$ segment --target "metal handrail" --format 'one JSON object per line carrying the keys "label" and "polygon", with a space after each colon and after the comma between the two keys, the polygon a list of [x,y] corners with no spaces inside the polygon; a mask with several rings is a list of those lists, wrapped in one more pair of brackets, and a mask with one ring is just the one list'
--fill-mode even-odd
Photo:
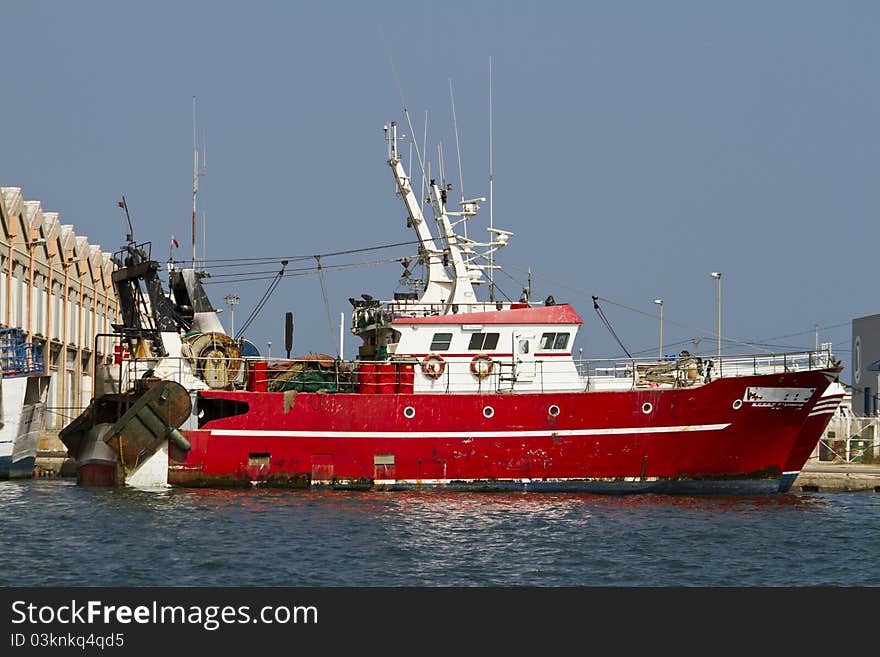
{"label": "metal handrail", "polygon": [[[660,361],[651,358],[566,360],[554,359],[535,359],[537,381],[530,377],[528,389],[544,392],[553,388],[552,381],[568,381],[566,387],[588,389],[602,382],[619,382],[613,388],[659,386],[684,386],[699,385],[722,377],[714,366],[715,359],[704,359],[700,369],[695,358],[686,356]],[[830,352],[787,352],[775,354],[723,356],[725,378],[747,375],[831,367],[837,364]],[[448,360],[442,377],[442,390],[447,393],[471,391],[492,392],[518,389],[515,362],[496,361],[493,372],[473,384],[469,361]],[[187,376],[198,377],[196,372],[217,358],[177,357],[124,358],[119,364],[119,390],[131,389],[137,380],[156,368],[160,359],[166,376],[182,381]],[[347,389],[357,390],[361,383],[361,366],[368,364],[408,363],[417,369],[419,365],[416,359],[365,360],[343,361],[327,356],[334,362],[331,367],[318,368],[338,390]],[[245,389],[254,362],[266,362],[269,373],[288,371],[298,364],[315,366],[315,358],[293,358],[235,357],[240,367],[230,386],[236,389]],[[320,383],[320,381],[300,381],[299,383]],[[169,362],[176,362],[176,367],[169,367]],[[463,385],[464,381],[471,381],[471,385]]]}

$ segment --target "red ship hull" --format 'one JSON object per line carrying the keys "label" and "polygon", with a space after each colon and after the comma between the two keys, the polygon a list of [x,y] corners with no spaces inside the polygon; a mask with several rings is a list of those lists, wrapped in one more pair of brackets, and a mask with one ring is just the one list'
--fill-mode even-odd
{"label": "red ship hull", "polygon": [[[512,394],[390,394],[386,395],[210,391],[197,395],[203,419],[199,430],[183,431],[193,447],[185,453],[172,448],[168,483],[183,486],[325,486],[341,488],[392,489],[414,487],[590,491],[601,492],[725,492],[748,493],[786,492],[827,425],[828,416],[809,416],[836,373],[830,369],[721,379],[695,388],[600,392]],[[795,402],[743,403],[747,389],[794,389],[811,391]]]}

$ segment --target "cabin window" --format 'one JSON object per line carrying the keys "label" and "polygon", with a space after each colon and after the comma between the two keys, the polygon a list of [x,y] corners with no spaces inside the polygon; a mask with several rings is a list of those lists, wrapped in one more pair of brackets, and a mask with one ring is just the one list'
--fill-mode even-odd
{"label": "cabin window", "polygon": [[452,333],[435,333],[430,346],[430,351],[445,351],[449,349],[452,337]]}
{"label": "cabin window", "polygon": [[559,350],[567,348],[570,333],[544,333],[542,336],[541,345],[541,349],[548,349]]}
{"label": "cabin window", "polygon": [[469,347],[469,350],[474,350],[479,351],[496,349],[499,337],[499,333],[476,333],[471,336]]}

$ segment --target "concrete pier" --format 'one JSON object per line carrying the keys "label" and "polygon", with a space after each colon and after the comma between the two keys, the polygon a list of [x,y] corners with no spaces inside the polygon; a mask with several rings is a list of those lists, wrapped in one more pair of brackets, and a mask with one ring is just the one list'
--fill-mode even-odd
{"label": "concrete pier", "polygon": [[34,477],[45,477],[76,476],[76,467],[75,460],[69,457],[65,446],[59,438],[57,431],[46,431],[40,436],[34,471]]}
{"label": "concrete pier", "polygon": [[859,491],[880,492],[880,465],[844,463],[839,464],[829,463],[807,464],[795,481],[791,489],[791,493],[814,492],[844,492]]}

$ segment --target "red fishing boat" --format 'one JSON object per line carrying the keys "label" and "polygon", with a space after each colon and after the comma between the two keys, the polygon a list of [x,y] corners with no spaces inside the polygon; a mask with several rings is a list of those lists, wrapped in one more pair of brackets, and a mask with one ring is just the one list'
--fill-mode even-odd
{"label": "red fishing boat", "polygon": [[491,225],[486,243],[459,235],[455,227],[475,216],[485,198],[462,200],[452,212],[446,184],[429,180],[427,201],[441,234],[436,242],[399,154],[397,125],[386,126],[388,161],[417,239],[425,275],[416,292],[397,294],[392,301],[352,298],[352,331],[361,341],[357,359],[347,362],[331,356],[279,362],[248,354],[241,340],[226,334],[193,269],[171,269],[169,294],[164,293],[147,245],[130,244],[119,255],[114,279],[124,316],[115,336],[130,355],[95,371],[97,395],[88,409],[60,433],[71,455],[78,459],[81,484],[325,487],[367,489],[431,488],[475,490],[708,493],[771,493],[788,491],[841,399],[840,368],[829,352],[702,359],[686,353],[658,360],[620,359],[586,364],[574,360],[571,350],[583,321],[571,305],[548,300],[478,301],[475,290],[496,268],[493,255],[512,235]]}

